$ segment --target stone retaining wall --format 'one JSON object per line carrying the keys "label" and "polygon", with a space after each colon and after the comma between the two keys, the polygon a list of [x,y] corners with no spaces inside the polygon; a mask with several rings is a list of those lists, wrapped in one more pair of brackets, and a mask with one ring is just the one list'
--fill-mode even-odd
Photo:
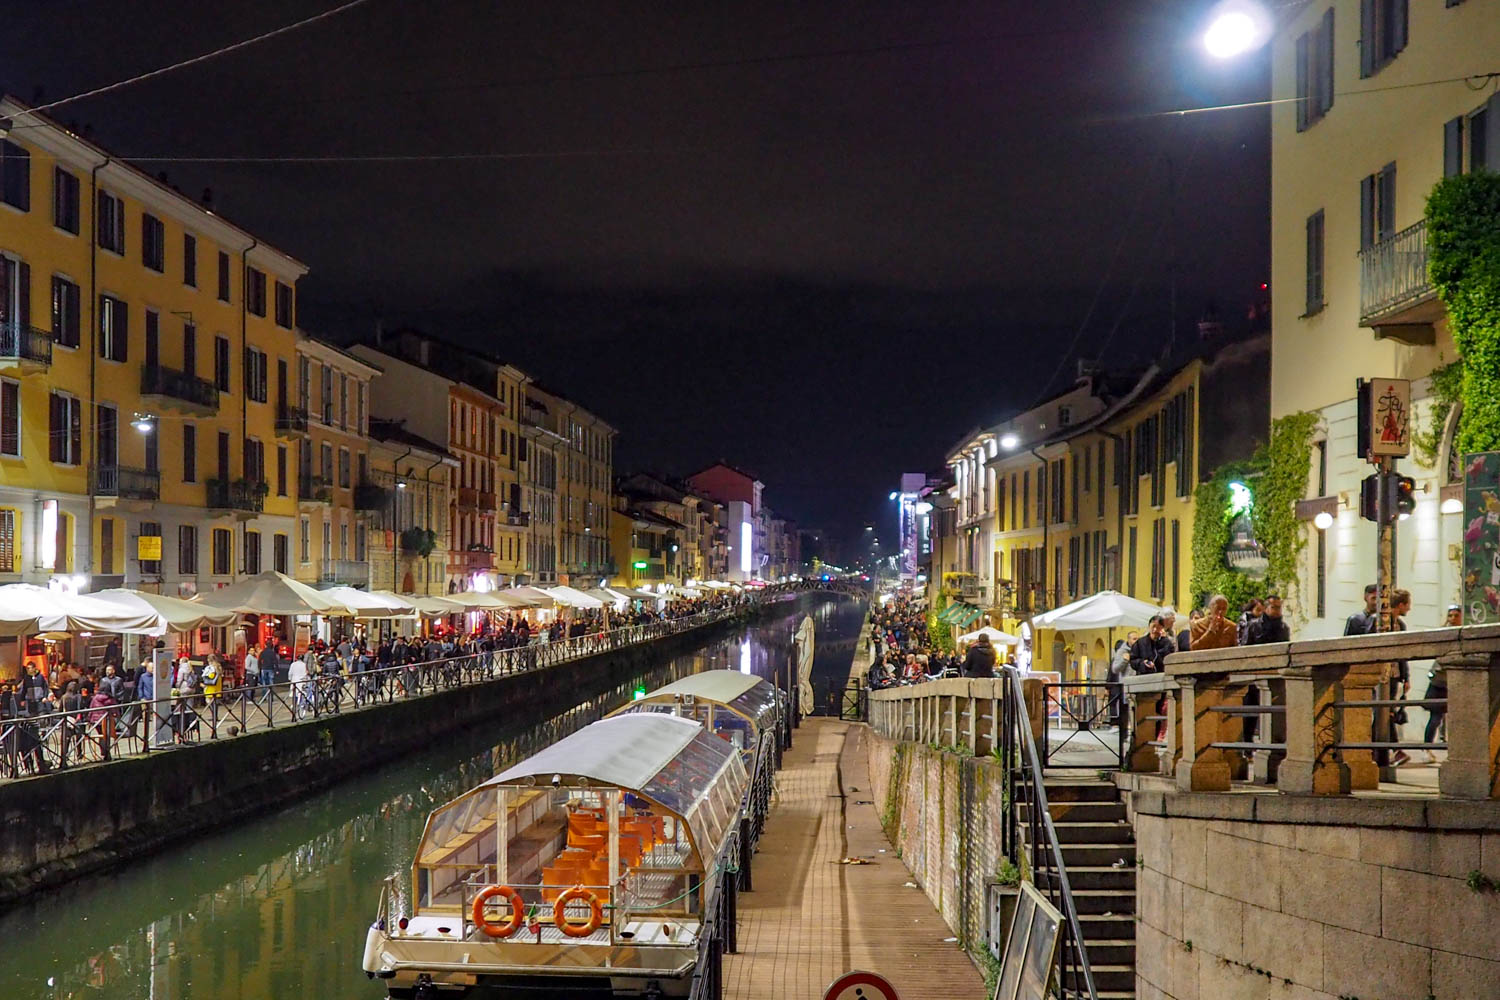
{"label": "stone retaining wall", "polygon": [[1500,879],[1500,815],[1492,803],[1383,798],[1340,799],[1260,794],[1223,795],[1138,791],[1132,796],[1138,849],[1137,999],[1144,1000],[1465,1000],[1500,996],[1500,893],[1471,889],[1466,880],[1475,870]]}
{"label": "stone retaining wall", "polygon": [[[882,823],[901,860],[967,950],[978,953],[986,949],[989,920],[986,910],[986,885],[994,880],[1001,861],[1004,791],[1002,772],[994,758],[963,757],[921,744],[891,740],[872,730],[865,735],[872,789],[848,793],[855,799],[870,798],[881,812]],[[880,858],[879,863],[894,863],[892,859]]]}
{"label": "stone retaining wall", "polygon": [[[417,749],[425,749],[447,734],[471,725],[492,725],[498,731],[547,719],[619,686],[641,684],[654,667],[744,626],[745,619],[730,619],[644,644],[382,706],[170,750],[0,784],[0,904],[181,841],[185,837],[276,807]],[[789,613],[794,606],[778,603],[763,612]]]}

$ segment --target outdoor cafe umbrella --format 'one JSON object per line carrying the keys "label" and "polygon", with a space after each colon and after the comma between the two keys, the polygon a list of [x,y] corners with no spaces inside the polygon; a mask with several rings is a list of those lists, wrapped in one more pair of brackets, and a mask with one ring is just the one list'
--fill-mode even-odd
{"label": "outdoor cafe umbrella", "polygon": [[1034,628],[1062,630],[1081,630],[1132,627],[1144,628],[1151,617],[1162,610],[1157,606],[1110,590],[1106,590],[1032,618],[1031,623]]}
{"label": "outdoor cafe umbrella", "polygon": [[382,619],[411,616],[415,610],[410,602],[384,593],[369,591],[362,591],[348,586],[335,586],[319,592],[343,604],[355,613],[351,616],[357,619]]}
{"label": "outdoor cafe umbrella", "polygon": [[972,632],[959,636],[959,642],[973,642],[982,636],[987,636],[993,644],[1004,645],[1019,645],[1021,641],[1018,637],[1013,636],[991,626],[986,625]]}
{"label": "outdoor cafe umbrella", "polygon": [[354,617],[353,610],[328,594],[301,583],[282,573],[267,571],[220,589],[198,595],[194,600],[209,606],[238,612],[280,616],[313,614],[334,617]]}
{"label": "outdoor cafe umbrella", "polygon": [[181,634],[205,627],[226,627],[235,625],[240,613],[230,610],[218,610],[202,604],[170,596],[123,589],[108,589],[88,595],[92,598],[108,602],[124,610],[139,614],[157,616],[164,630]]}
{"label": "outdoor cafe umbrella", "polygon": [[558,604],[574,608],[595,609],[603,607],[604,602],[583,592],[567,586],[555,586],[546,591]]}
{"label": "outdoor cafe umbrella", "polygon": [[71,595],[28,584],[0,585],[0,635],[16,636],[47,632],[64,632],[95,631],[142,634],[160,634],[163,626],[155,612],[128,609],[90,596]]}
{"label": "outdoor cafe umbrella", "polygon": [[426,617],[439,617],[456,614],[460,614],[470,610],[466,603],[441,596],[412,597],[410,602],[417,612]]}
{"label": "outdoor cafe umbrella", "polygon": [[556,602],[555,598],[545,590],[528,586],[519,586],[500,591],[508,597],[523,600],[528,607],[552,607]]}

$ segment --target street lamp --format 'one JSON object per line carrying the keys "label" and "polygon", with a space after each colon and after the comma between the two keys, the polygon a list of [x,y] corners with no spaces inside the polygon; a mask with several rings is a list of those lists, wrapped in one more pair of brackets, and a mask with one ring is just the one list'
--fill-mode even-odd
{"label": "street lamp", "polygon": [[1014,433],[1008,432],[1001,436],[999,443],[1001,447],[1008,451],[1016,449],[1019,445],[1020,441],[1018,436]]}
{"label": "street lamp", "polygon": [[155,417],[149,414],[137,413],[132,423],[134,429],[143,434],[151,434],[155,428]]}
{"label": "street lamp", "polygon": [[1230,59],[1260,47],[1268,41],[1271,31],[1271,18],[1265,8],[1252,0],[1226,0],[1215,8],[1203,37],[1203,44],[1209,54],[1218,59]]}

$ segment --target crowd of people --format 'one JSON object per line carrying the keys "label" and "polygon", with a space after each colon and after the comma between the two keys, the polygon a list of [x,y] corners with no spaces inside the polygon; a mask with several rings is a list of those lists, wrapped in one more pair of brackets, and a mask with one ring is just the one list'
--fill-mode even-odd
{"label": "crowd of people", "polygon": [[[286,637],[279,634],[252,643],[239,655],[212,650],[196,660],[184,654],[171,665],[169,690],[157,691],[153,654],[166,643],[159,639],[137,666],[124,664],[118,641],[110,639],[97,668],[54,656],[45,673],[31,661],[20,679],[0,681],[0,730],[13,745],[0,748],[0,766],[20,774],[45,772],[53,761],[65,767],[92,749],[94,758],[107,760],[117,735],[145,736],[142,720],[149,702],[171,698],[165,717],[175,742],[190,742],[200,736],[200,711],[216,703],[258,698],[275,684],[289,684],[291,712],[296,719],[321,710],[337,710],[346,698],[361,703],[375,696],[412,694],[438,683],[494,677],[502,666],[498,651],[525,649],[528,666],[539,648],[566,640],[603,641],[610,630],[684,619],[710,611],[731,609],[749,598],[725,590],[694,599],[678,598],[653,607],[581,609],[535,625],[523,615],[487,616],[478,629],[467,632],[436,623],[426,635],[366,637],[362,628],[339,633],[330,641],[316,639],[296,655]],[[43,747],[45,735],[37,725],[5,726],[6,722],[67,714],[52,732],[52,750]]]}
{"label": "crowd of people", "polygon": [[[871,660],[866,676],[867,687],[878,689],[945,677],[994,677],[999,656],[988,636],[980,635],[961,656],[956,652],[944,653],[934,648],[928,636],[926,605],[909,593],[897,593],[883,606],[872,609],[867,645]],[[1014,666],[1013,659],[1005,662]]]}

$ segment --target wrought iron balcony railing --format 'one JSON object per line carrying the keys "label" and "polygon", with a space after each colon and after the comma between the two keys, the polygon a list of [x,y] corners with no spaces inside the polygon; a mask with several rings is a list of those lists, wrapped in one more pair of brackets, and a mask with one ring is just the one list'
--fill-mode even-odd
{"label": "wrought iron balcony railing", "polygon": [[365,511],[377,511],[386,509],[390,505],[391,491],[374,483],[366,482],[360,482],[355,486],[353,498],[355,509]]}
{"label": "wrought iron balcony railing", "polygon": [[43,365],[50,365],[52,360],[53,336],[51,332],[28,326],[23,326],[16,322],[0,322],[0,359],[27,362]]}
{"label": "wrought iron balcony railing", "polygon": [[301,501],[332,503],[332,484],[330,480],[317,476],[299,476],[298,497]]}
{"label": "wrought iron balcony railing", "polygon": [[160,472],[138,468],[115,465],[97,465],[92,467],[91,491],[95,496],[125,499],[156,500],[160,498]]}
{"label": "wrought iron balcony railing", "polygon": [[262,511],[268,488],[267,483],[242,479],[231,481],[212,479],[207,481],[208,506],[211,508],[258,512]]}
{"label": "wrought iron balcony railing", "polygon": [[293,407],[280,407],[277,414],[275,426],[277,434],[298,435],[307,433],[308,427],[308,414],[306,409]]}
{"label": "wrought iron balcony railing", "polygon": [[211,411],[217,411],[219,401],[217,388],[213,382],[179,370],[159,365],[142,365],[141,392],[142,396],[154,396],[186,402]]}
{"label": "wrought iron balcony railing", "polygon": [[1369,247],[1359,253],[1361,280],[1360,323],[1366,326],[1378,325],[1374,321],[1431,298],[1436,295],[1428,271],[1427,231],[1425,219]]}

